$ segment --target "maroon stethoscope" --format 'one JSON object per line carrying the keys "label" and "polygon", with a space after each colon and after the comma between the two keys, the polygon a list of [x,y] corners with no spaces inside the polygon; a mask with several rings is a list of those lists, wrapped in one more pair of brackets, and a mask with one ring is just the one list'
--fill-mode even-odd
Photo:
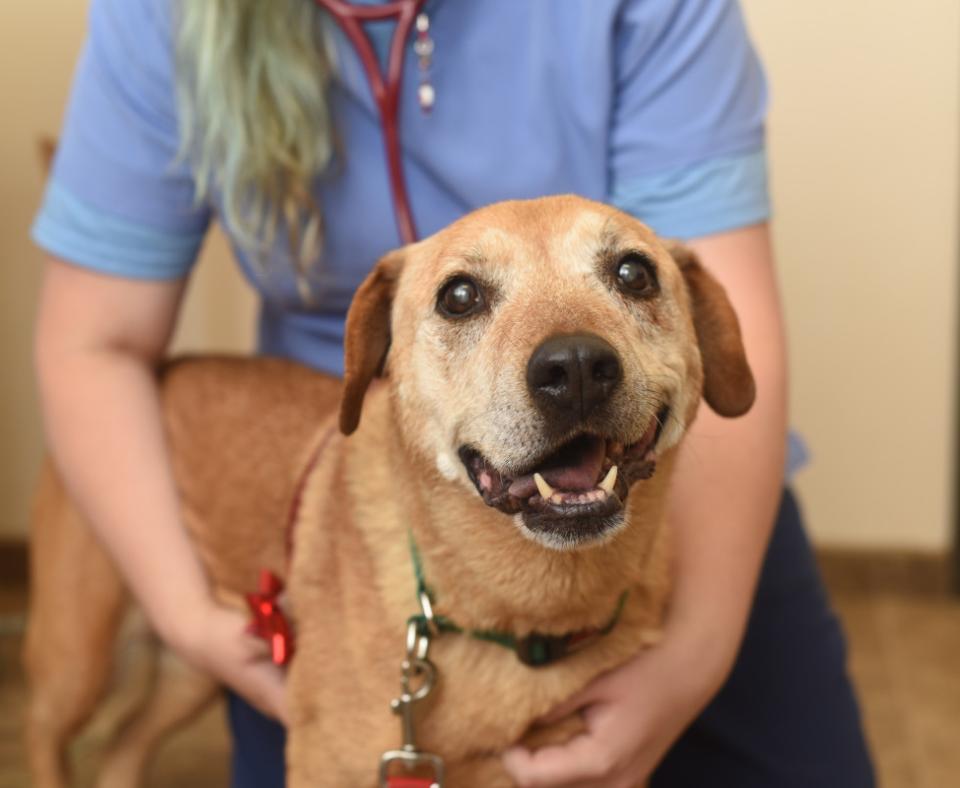
{"label": "maroon stethoscope", "polygon": [[[383,131],[389,178],[398,231],[403,244],[411,243],[418,239],[403,171],[399,139],[399,104],[406,43],[411,29],[426,0],[396,0],[376,5],[353,5],[345,0],[313,0],[321,7],[328,11],[349,38],[361,60],[378,110]],[[432,685],[432,673],[415,693],[401,695],[394,710],[404,718],[404,743],[401,749],[388,751],[381,756],[379,771],[379,785],[389,788],[432,788],[443,785],[443,762],[438,756],[418,750],[414,745],[411,713],[413,702],[426,694]],[[390,46],[386,74],[382,73],[372,45],[363,27],[364,22],[395,19],[396,23]],[[398,761],[410,768],[429,766],[433,774],[430,778],[407,773],[402,776],[389,774],[389,770]],[[289,650],[284,646],[281,653],[288,654]],[[408,679],[405,668],[404,683]]]}
{"label": "maroon stethoscope", "polygon": [[[329,13],[349,38],[360,58],[379,112],[383,133],[391,191],[399,235],[404,244],[411,243],[418,239],[402,166],[398,127],[399,103],[407,38],[413,24],[426,0],[397,0],[375,5],[354,5],[344,0],[313,0]],[[386,73],[382,73],[375,51],[364,29],[364,22],[395,19],[396,26],[392,36]]]}

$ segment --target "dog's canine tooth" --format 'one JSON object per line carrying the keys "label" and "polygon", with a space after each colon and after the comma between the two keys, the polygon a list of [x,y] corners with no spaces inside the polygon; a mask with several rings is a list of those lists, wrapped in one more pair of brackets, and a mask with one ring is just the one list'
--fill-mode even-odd
{"label": "dog's canine tooth", "polygon": [[534,473],[533,478],[541,497],[545,500],[549,499],[553,495],[555,491],[545,480],[540,473]]}
{"label": "dog's canine tooth", "polygon": [[618,466],[614,465],[609,470],[603,480],[599,483],[599,488],[608,494],[612,494],[617,478]]}

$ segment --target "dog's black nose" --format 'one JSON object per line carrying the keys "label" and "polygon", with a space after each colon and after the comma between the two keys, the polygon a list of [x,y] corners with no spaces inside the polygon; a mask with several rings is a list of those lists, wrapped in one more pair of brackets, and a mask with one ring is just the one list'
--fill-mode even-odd
{"label": "dog's black nose", "polygon": [[594,334],[575,334],[550,337],[534,351],[527,365],[527,385],[533,399],[545,414],[556,417],[584,419],[600,404],[608,398],[623,378],[619,356],[610,344]]}

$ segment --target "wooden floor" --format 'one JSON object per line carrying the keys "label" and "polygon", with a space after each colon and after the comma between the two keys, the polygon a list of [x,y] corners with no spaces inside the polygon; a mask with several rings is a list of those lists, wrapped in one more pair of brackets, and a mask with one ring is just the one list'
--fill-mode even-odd
{"label": "wooden floor", "polygon": [[[860,694],[868,734],[883,788],[947,788],[960,784],[960,602],[935,591],[893,594],[864,582],[851,589],[847,583],[832,582],[835,606],[846,627],[850,648],[850,667]],[[20,738],[20,716],[24,701],[23,679],[18,660],[22,636],[22,590],[0,588],[0,788],[21,788],[29,785]],[[149,785],[159,788],[210,788],[227,784],[227,743],[224,733],[222,707],[216,706],[191,728],[178,733],[161,752]],[[89,785],[103,731],[88,731],[77,744],[74,755],[82,785]]]}
{"label": "wooden floor", "polygon": [[949,788],[960,784],[960,602],[955,598],[923,596],[854,595],[837,593],[833,601],[846,627],[850,648],[850,669],[859,691],[868,735],[883,787],[889,788]]}

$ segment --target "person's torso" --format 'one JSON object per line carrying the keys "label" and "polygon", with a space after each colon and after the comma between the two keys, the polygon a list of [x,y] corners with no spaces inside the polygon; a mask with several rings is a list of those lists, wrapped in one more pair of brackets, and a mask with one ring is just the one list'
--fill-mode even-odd
{"label": "person's torso", "polygon": [[[428,236],[478,206],[497,201],[571,192],[602,201],[608,190],[607,153],[609,120],[614,92],[614,31],[618,0],[594,0],[590,3],[558,3],[547,0],[484,0],[431,0],[426,5],[434,47],[428,75],[437,96],[432,112],[423,112],[416,98],[421,75],[413,49],[414,33],[406,40],[398,118],[403,170],[419,237]],[[294,263],[282,231],[268,260],[255,261],[236,245],[237,258],[263,298],[259,344],[262,352],[287,356],[339,375],[342,369],[343,320],[353,294],[378,257],[401,245],[389,183],[381,120],[368,79],[356,50],[331,19],[337,73],[329,94],[338,150],[328,169],[314,179],[314,193],[323,215],[322,251],[306,275],[312,297],[308,302],[298,293]],[[378,22],[365,25],[383,67],[395,23]]]}

